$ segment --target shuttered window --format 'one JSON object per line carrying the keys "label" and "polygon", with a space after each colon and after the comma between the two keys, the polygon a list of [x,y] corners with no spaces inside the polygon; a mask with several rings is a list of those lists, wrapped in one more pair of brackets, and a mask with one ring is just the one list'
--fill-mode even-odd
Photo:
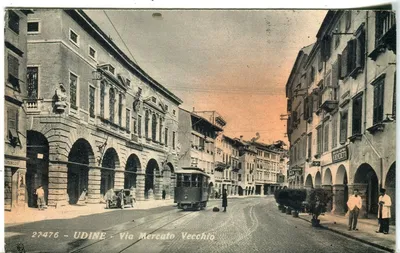
{"label": "shuttered window", "polygon": [[14,108],[10,107],[7,110],[7,121],[8,135],[9,139],[16,138],[18,137],[18,116],[18,108]]}
{"label": "shuttered window", "polygon": [[308,140],[308,150],[307,157],[310,158],[311,158],[312,152],[312,133],[309,133],[307,138]]}
{"label": "shuttered window", "polygon": [[384,94],[384,78],[380,78],[378,81],[373,84],[374,86],[374,92],[373,119],[373,124],[376,124],[382,121],[383,120]]}
{"label": "shuttered window", "polygon": [[322,126],[319,126],[317,129],[317,154],[321,154],[322,152],[323,136],[322,130],[323,130]]}
{"label": "shuttered window", "polygon": [[351,11],[346,11],[345,14],[345,20],[346,24],[345,29],[346,27],[346,32],[350,29],[351,25]]}
{"label": "shuttered window", "polygon": [[20,87],[19,86],[19,63],[18,58],[10,54],[8,54],[8,82],[11,84],[16,88]]}
{"label": "shuttered window", "polygon": [[333,114],[332,123],[332,148],[335,148],[337,145],[337,114],[335,114],[334,116]]}
{"label": "shuttered window", "polygon": [[13,11],[8,11],[8,27],[13,31],[18,34],[19,34],[19,29],[20,17]]}
{"label": "shuttered window", "polygon": [[362,120],[362,95],[360,95],[353,99],[352,119],[352,135],[359,134],[361,134]]}
{"label": "shuttered window", "polygon": [[342,144],[342,145],[346,143],[347,137],[348,119],[348,113],[347,111],[344,111],[340,112],[340,144]]}
{"label": "shuttered window", "polygon": [[329,122],[326,122],[324,125],[324,135],[323,140],[324,144],[323,151],[326,152],[329,150]]}
{"label": "shuttered window", "polygon": [[346,46],[342,52],[341,58],[340,75],[340,79],[344,79],[348,74],[348,46]]}

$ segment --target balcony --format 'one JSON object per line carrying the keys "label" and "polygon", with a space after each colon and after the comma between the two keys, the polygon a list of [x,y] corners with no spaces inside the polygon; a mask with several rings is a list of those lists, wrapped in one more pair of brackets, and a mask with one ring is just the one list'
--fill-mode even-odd
{"label": "balcony", "polygon": [[40,114],[40,111],[41,99],[28,99],[24,100],[24,105],[26,109],[27,114]]}
{"label": "balcony", "polygon": [[215,165],[215,171],[220,171],[220,172],[224,171],[224,170],[229,168],[230,166],[228,164],[221,162],[216,162]]}
{"label": "balcony", "polygon": [[328,113],[332,112],[333,111],[338,108],[338,100],[335,94],[333,87],[326,87],[322,92],[321,100],[321,104],[320,108]]}

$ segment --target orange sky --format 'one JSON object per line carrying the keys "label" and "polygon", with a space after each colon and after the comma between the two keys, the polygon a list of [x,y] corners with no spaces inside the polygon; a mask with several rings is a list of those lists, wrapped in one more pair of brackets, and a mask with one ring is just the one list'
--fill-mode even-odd
{"label": "orange sky", "polygon": [[[287,141],[284,135],[286,131],[286,122],[280,120],[280,114],[286,114],[285,85],[298,52],[301,48],[314,42],[316,34],[327,11],[308,11],[290,10],[280,11],[264,10],[238,11],[218,10],[194,10],[188,11],[168,10],[104,10],[111,20],[110,22],[103,11],[91,10],[86,12],[114,41],[126,54],[130,55],[111,23],[116,27],[138,64],[157,81],[169,89],[184,101],[181,107],[188,110],[216,110],[228,121],[224,133],[232,137],[243,135],[245,139],[251,139],[258,131],[261,136],[260,140],[268,143],[280,139]],[[161,18],[151,17],[154,12],[161,13]]]}

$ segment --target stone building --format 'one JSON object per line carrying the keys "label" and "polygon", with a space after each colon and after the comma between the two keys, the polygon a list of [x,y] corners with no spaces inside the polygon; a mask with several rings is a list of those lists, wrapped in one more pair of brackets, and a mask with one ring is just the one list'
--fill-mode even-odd
{"label": "stone building", "polygon": [[161,199],[162,189],[166,190],[168,198],[174,195],[174,170],[177,166],[179,147],[177,140],[178,122],[178,106],[183,102],[145,72],[117,47],[111,39],[81,10],[39,9],[28,17],[28,49],[27,70],[28,96],[24,104],[27,115],[27,162],[26,185],[29,206],[34,206],[34,191],[38,185],[43,185],[46,195],[46,200],[50,206],[69,203],[74,204],[83,198],[89,203],[99,203],[108,189],[131,188],[137,200],[152,199]]}
{"label": "stone building", "polygon": [[7,9],[5,13],[5,18],[4,39],[5,43],[4,54],[4,83],[5,100],[4,109],[5,122],[4,127],[4,138],[5,143],[4,148],[5,155],[4,160],[4,198],[5,210],[24,208],[26,205],[26,151],[26,130],[27,124],[25,111],[23,107],[24,99],[28,96],[27,71],[27,31],[29,31],[29,27],[27,27],[27,17],[33,13],[27,10]]}
{"label": "stone building", "polygon": [[179,120],[178,140],[181,145],[178,164],[179,168],[184,167],[197,167],[201,169],[206,173],[210,175],[210,193],[215,193],[216,182],[217,178],[215,176],[215,140],[217,137],[218,133],[224,131],[221,127],[200,116],[195,112],[190,112],[181,108],[179,110]]}
{"label": "stone building", "polygon": [[[394,13],[389,11],[329,11],[326,16],[317,34],[317,41],[303,58],[302,67],[297,67],[299,56],[287,83],[288,110],[291,116],[288,121],[288,131],[291,148],[290,171],[296,171],[297,160],[305,160],[304,166],[299,168],[303,170],[304,181],[294,185],[303,185],[308,188],[323,187],[334,192],[334,198],[331,207],[333,212],[345,214],[348,195],[355,189],[360,190],[363,201],[361,217],[376,216],[378,208],[378,192],[380,187],[386,188],[393,201],[392,209],[394,217],[395,202],[395,120],[396,102],[395,98],[396,58],[395,40],[396,36],[395,19]],[[305,126],[300,132],[298,126]],[[292,120],[296,115],[297,121]]]}

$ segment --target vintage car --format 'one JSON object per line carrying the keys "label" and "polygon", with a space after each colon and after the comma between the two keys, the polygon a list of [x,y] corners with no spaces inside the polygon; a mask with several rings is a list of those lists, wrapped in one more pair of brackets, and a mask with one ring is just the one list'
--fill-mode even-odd
{"label": "vintage car", "polygon": [[105,201],[107,202],[106,208],[119,208],[123,209],[126,207],[132,207],[134,206],[135,198],[134,199],[132,195],[131,197],[131,191],[128,189],[120,189],[118,190],[114,190],[112,195],[108,197],[109,198]]}

